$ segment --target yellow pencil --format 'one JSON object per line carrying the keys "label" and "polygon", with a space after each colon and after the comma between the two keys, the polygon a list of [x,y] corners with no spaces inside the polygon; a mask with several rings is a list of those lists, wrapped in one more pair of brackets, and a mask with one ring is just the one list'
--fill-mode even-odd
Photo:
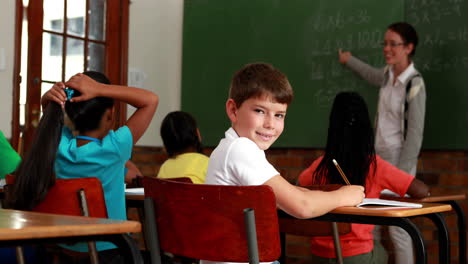
{"label": "yellow pencil", "polygon": [[332,160],[337,169],[345,182],[346,182],[347,185],[351,185],[344,173],[335,159]]}

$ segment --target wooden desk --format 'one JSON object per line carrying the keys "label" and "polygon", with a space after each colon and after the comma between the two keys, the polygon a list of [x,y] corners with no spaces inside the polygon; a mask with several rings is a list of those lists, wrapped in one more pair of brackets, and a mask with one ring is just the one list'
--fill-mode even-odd
{"label": "wooden desk", "polygon": [[[380,210],[364,208],[350,207],[346,207],[338,208],[325,215],[310,219],[320,221],[337,222],[354,223],[380,225],[389,225],[398,226],[406,230],[411,237],[415,248],[416,263],[420,264],[427,263],[427,255],[422,236],[415,224],[410,221],[410,218],[421,216],[426,217],[433,221],[437,227],[439,240],[439,252],[441,263],[449,263],[450,258],[448,245],[449,237],[445,221],[440,213],[450,211],[452,207],[446,204],[424,203],[422,208],[400,209],[392,209]],[[279,211],[279,217],[295,218],[282,211]]]}
{"label": "wooden desk", "polygon": [[464,213],[457,201],[463,200],[467,199],[465,194],[448,194],[446,195],[435,195],[419,199],[401,197],[397,197],[388,195],[383,195],[379,198],[388,199],[402,201],[406,202],[427,203],[443,203],[451,205],[455,212],[457,216],[458,231],[459,249],[459,263],[467,263],[467,235],[466,218]]}
{"label": "wooden desk", "polygon": [[85,217],[48,214],[24,211],[0,209],[0,247],[13,247],[31,244],[52,243],[71,243],[91,241],[108,241],[114,243],[121,251],[126,259],[126,263],[143,263],[142,257],[133,239],[126,233],[133,232],[141,232],[141,223],[133,221],[125,221]]}

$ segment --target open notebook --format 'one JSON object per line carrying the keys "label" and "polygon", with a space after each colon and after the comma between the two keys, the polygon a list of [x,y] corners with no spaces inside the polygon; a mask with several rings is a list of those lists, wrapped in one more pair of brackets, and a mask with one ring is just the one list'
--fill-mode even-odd
{"label": "open notebook", "polygon": [[359,204],[355,207],[361,207],[373,205],[371,206],[380,206],[376,208],[374,207],[371,209],[389,209],[410,208],[421,208],[422,204],[415,203],[403,202],[398,201],[381,199],[373,198],[365,198],[362,203]]}

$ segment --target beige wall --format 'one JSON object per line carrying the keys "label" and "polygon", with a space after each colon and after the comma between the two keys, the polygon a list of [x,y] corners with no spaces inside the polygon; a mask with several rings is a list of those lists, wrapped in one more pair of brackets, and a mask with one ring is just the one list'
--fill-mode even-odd
{"label": "beige wall", "polygon": [[[147,132],[139,141],[137,145],[156,146],[162,145],[159,133],[159,125],[163,117],[169,112],[180,108],[180,88],[182,33],[183,0],[132,0],[130,8],[129,57],[129,68],[138,73],[134,77],[147,77],[133,83],[143,88],[156,92],[160,97],[160,103],[156,115]],[[6,70],[0,71],[0,128],[7,138],[11,136],[12,102],[12,81],[13,71],[15,0],[1,0],[0,5],[0,47],[5,49]]]}
{"label": "beige wall", "polygon": [[143,72],[146,76],[143,87],[156,92],[160,97],[160,101],[157,112],[153,121],[149,128],[137,145],[156,146],[161,146],[162,142],[159,133],[159,129],[161,121],[168,112],[180,109],[180,103],[182,36],[183,0],[132,0],[130,7],[129,58],[129,69],[135,69]]}

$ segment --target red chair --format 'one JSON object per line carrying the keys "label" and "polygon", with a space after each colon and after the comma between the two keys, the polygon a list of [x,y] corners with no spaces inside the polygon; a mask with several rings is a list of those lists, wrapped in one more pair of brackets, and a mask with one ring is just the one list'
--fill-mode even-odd
{"label": "red chair", "polygon": [[[64,179],[56,179],[55,184],[49,189],[45,198],[31,211],[46,213],[79,216],[87,216],[101,218],[107,218],[107,210],[103,191],[100,179],[93,177],[88,178]],[[88,242],[89,251],[91,263],[99,263],[95,242]],[[17,258],[19,263],[24,263],[22,249],[17,246]],[[14,176],[8,174],[6,177],[6,183],[9,185],[14,184],[15,180]]]}
{"label": "red chair", "polygon": [[[143,176],[137,175],[132,181],[131,185],[137,187],[143,187]],[[169,180],[188,183],[193,183],[191,179],[192,178],[186,177],[178,177],[174,178],[167,178],[164,180]]]}
{"label": "red chair", "polygon": [[[82,209],[83,204],[81,198],[78,191],[83,190],[86,195],[87,204],[92,204],[93,206],[89,208],[88,216],[102,218],[107,218],[107,211],[101,182],[95,176],[90,178],[64,179],[56,179],[55,184],[48,191],[47,195],[42,202],[35,207],[32,211],[47,213],[81,216],[85,215]],[[15,180],[14,176],[8,174],[6,177],[6,183],[9,185],[14,184]]]}
{"label": "red chair", "polygon": [[[107,218],[107,211],[101,182],[96,178],[90,178],[64,179],[57,179],[54,186],[50,188],[44,200],[32,210],[32,211],[47,213],[82,216],[86,216],[102,218]],[[87,205],[93,205],[88,207],[89,212],[87,216],[84,212],[82,207],[86,204],[82,203],[79,193],[82,189],[85,193]]]}
{"label": "red chair", "polygon": [[14,176],[10,174],[6,174],[5,177],[5,183],[8,184],[13,184],[14,182]]}
{"label": "red chair", "polygon": [[[49,189],[47,195],[43,201],[33,209],[33,211],[45,213],[81,216],[85,216],[101,218],[107,218],[107,211],[102,186],[100,180],[94,177],[88,178],[64,179],[57,179],[54,186]],[[91,262],[92,264],[99,263],[95,242],[88,242],[89,254]]]}
{"label": "red chair", "polygon": [[194,182],[190,179],[192,178],[186,177],[178,177],[174,178],[166,178],[165,180],[180,182],[188,183],[192,183]]}
{"label": "red chair", "polygon": [[189,258],[228,262],[271,262],[277,260],[281,254],[276,201],[273,191],[269,186],[235,186],[203,185],[191,184],[149,177],[145,177],[143,183],[145,189],[146,239],[153,263],[161,263],[160,250]]}

